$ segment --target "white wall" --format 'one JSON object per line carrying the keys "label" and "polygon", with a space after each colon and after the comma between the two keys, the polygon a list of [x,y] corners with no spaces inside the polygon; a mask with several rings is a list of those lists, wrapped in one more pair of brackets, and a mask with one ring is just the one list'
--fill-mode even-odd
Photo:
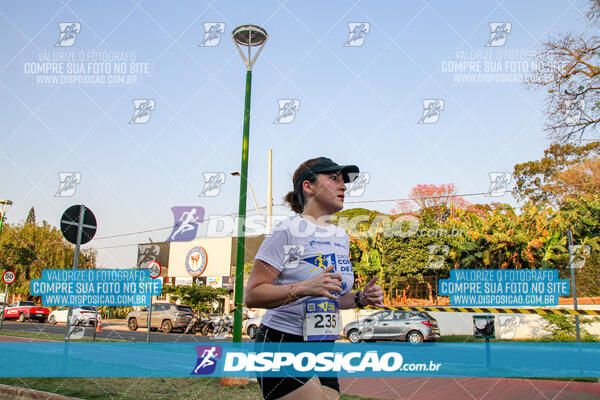
{"label": "white wall", "polygon": [[204,248],[207,254],[207,263],[205,271],[200,276],[230,276],[232,237],[221,238],[198,239],[187,242],[172,242],[170,247],[169,262],[169,277],[186,277],[191,276],[188,272],[185,265],[187,253],[194,247],[198,246]]}
{"label": "white wall", "polygon": [[[543,328],[546,322],[540,315],[520,314],[495,314],[495,323],[496,337],[503,339],[525,339],[538,338],[547,334]],[[473,335],[473,315],[482,315],[474,313],[444,312],[427,312],[438,321],[441,336],[450,335]],[[358,320],[354,310],[341,310],[342,320],[344,327],[347,323]],[[592,334],[600,336],[600,323],[597,322],[591,325],[580,325]],[[600,305],[581,305],[578,309],[589,309],[600,310]],[[361,310],[358,318],[362,318],[376,311]],[[566,306],[554,307],[557,308],[573,308]]]}

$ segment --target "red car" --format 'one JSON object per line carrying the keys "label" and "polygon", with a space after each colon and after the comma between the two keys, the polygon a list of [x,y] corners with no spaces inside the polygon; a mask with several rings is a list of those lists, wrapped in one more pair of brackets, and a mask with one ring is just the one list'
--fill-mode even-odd
{"label": "red car", "polygon": [[[23,322],[28,319],[34,319],[42,323],[46,322],[50,312],[48,308],[44,307],[38,306],[33,302],[29,301],[16,301],[9,305],[4,309],[4,319],[8,319],[12,318],[16,319],[21,322]],[[1,314],[1,307],[0,312]]]}

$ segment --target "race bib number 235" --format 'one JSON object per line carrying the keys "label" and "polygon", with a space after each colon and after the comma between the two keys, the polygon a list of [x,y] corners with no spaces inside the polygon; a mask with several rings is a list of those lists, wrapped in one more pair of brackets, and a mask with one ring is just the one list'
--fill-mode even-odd
{"label": "race bib number 235", "polygon": [[304,315],[303,332],[304,340],[309,341],[338,340],[340,337],[340,330],[341,324],[338,301],[326,299],[307,300],[304,305]]}

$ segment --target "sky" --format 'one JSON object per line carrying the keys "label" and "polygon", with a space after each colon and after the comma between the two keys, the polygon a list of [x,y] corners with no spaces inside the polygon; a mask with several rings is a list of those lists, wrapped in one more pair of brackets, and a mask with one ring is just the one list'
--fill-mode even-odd
{"label": "sky", "polygon": [[[489,192],[491,172],[512,172],[514,164],[540,158],[549,144],[544,127],[544,92],[522,84],[543,41],[565,32],[587,30],[586,1],[462,1],[369,2],[365,1],[160,2],[114,1],[14,1],[1,3],[0,108],[4,110],[0,149],[1,182],[0,197],[15,202],[6,214],[8,223],[22,223],[33,205],[38,219],[57,225],[63,212],[71,205],[84,204],[93,211],[99,224],[95,239],[83,247],[98,249],[100,267],[134,266],[138,243],[167,240],[173,223],[172,207],[201,206],[207,218],[237,212],[240,180],[228,173],[241,167],[245,67],[230,35],[234,27],[252,23],[265,29],[270,37],[253,67],[248,178],[261,207],[267,204],[268,150],[273,150],[273,202],[277,206],[292,187],[290,179],[298,165],[311,157],[326,156],[341,164],[357,164],[367,184],[346,198],[347,207],[366,207],[388,213],[395,205],[393,201],[361,202],[405,198],[415,185],[455,183],[459,193]],[[482,203],[500,201],[518,205],[509,193],[499,197],[473,196],[466,200]],[[203,193],[206,173],[225,178],[218,189]],[[289,208],[275,206],[275,215],[291,215]],[[296,109],[286,116],[282,111],[286,104]],[[70,175],[74,186],[64,185]]]}

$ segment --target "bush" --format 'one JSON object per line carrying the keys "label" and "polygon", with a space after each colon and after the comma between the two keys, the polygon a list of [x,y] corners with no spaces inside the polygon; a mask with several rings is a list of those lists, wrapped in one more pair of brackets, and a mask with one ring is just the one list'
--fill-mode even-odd
{"label": "bush", "polygon": [[[544,326],[544,330],[550,333],[549,337],[555,341],[563,342],[564,341],[575,341],[576,337],[575,316],[559,315],[543,315],[542,317],[547,322]],[[594,342],[599,341],[598,337],[588,332],[584,327],[586,325],[591,325],[592,323],[600,321],[600,318],[596,317],[591,318],[581,317],[579,318],[580,326],[580,332],[581,340],[587,342]]]}
{"label": "bush", "polygon": [[127,314],[133,310],[133,307],[127,306],[102,306],[97,308],[104,319],[124,319],[127,315]]}

